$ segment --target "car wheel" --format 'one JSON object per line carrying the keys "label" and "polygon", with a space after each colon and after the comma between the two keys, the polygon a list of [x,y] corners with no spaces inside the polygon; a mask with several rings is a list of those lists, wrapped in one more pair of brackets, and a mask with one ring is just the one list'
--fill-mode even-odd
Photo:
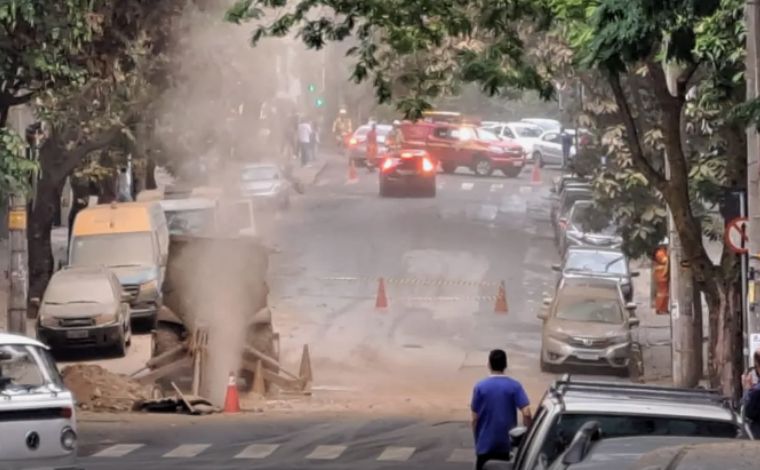
{"label": "car wheel", "polygon": [[534,165],[538,165],[541,168],[545,167],[544,166],[544,162],[542,156],[542,155],[539,151],[535,151],[533,154]]}
{"label": "car wheel", "polygon": [[426,186],[424,193],[424,196],[432,198],[436,196],[437,189],[436,182],[437,181],[433,180]]}
{"label": "car wheel", "polygon": [[122,327],[122,329],[120,333],[116,343],[114,346],[114,352],[117,357],[125,357],[127,350],[127,334],[126,327]]}
{"label": "car wheel", "polygon": [[541,372],[548,373],[556,373],[556,369],[554,365],[548,363],[543,360],[543,352],[541,352],[540,364],[540,368]]}
{"label": "car wheel", "polygon": [[519,176],[522,170],[522,167],[512,167],[508,168],[503,170],[503,171],[505,175],[506,176],[510,178],[515,178]]}
{"label": "car wheel", "polygon": [[476,157],[474,162],[473,171],[479,176],[485,177],[490,176],[493,172],[493,167],[490,159],[480,156],[482,157]]}
{"label": "car wheel", "polygon": [[628,370],[626,375],[634,382],[642,382],[644,375],[644,367],[643,354],[640,346],[638,343],[634,343],[631,348]]}
{"label": "car wheel", "polygon": [[381,180],[380,182],[379,189],[379,194],[381,198],[388,197],[389,193],[388,189],[385,183]]}
{"label": "car wheel", "polygon": [[441,163],[441,167],[444,173],[449,174],[451,174],[455,172],[457,168],[457,164],[447,163]]}
{"label": "car wheel", "polygon": [[132,329],[130,324],[128,320],[125,326],[126,332],[126,341],[125,343],[127,347],[130,347],[132,343]]}

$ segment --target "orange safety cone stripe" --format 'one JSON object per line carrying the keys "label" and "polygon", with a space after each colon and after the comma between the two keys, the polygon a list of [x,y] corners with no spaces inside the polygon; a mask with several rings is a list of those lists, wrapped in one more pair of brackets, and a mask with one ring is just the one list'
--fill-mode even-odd
{"label": "orange safety cone stripe", "polygon": [[505,283],[502,281],[500,284],[494,308],[495,313],[508,313],[508,307],[505,288]]}
{"label": "orange safety cone stripe", "polygon": [[237,389],[235,375],[231,371],[225,398],[223,413],[237,413],[241,411],[240,406],[239,394]]}
{"label": "orange safety cone stripe", "polygon": [[385,290],[385,286],[384,279],[381,277],[378,282],[378,288],[376,302],[376,308],[388,308],[388,303]]}

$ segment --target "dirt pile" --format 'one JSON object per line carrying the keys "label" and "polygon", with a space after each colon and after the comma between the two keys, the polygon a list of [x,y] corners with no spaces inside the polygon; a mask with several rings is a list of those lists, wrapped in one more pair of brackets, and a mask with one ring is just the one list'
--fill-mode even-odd
{"label": "dirt pile", "polygon": [[95,365],[78,364],[63,368],[62,373],[65,385],[72,392],[79,407],[84,410],[121,412],[132,411],[137,403],[150,398],[150,388],[141,385],[125,376],[110,372],[102,367]]}

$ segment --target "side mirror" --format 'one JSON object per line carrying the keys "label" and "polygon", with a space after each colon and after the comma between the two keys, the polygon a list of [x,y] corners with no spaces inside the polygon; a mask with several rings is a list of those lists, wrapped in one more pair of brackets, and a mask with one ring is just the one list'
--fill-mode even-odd
{"label": "side mirror", "polygon": [[567,466],[577,464],[583,461],[588,453],[591,441],[598,441],[601,437],[601,425],[595,421],[591,421],[583,424],[576,434],[562,457],[562,463]]}
{"label": "side mirror", "polygon": [[633,271],[630,273],[630,277],[638,277],[640,276],[640,272],[638,271]]}
{"label": "side mirror", "polygon": [[120,301],[123,303],[128,303],[128,302],[131,298],[131,294],[125,291],[122,291],[120,297]]}
{"label": "side mirror", "polygon": [[527,432],[527,427],[522,426],[516,427],[509,431],[509,435],[512,447],[519,448]]}
{"label": "side mirror", "polygon": [[635,311],[637,308],[637,304],[633,302],[627,302],[625,306],[626,310],[631,311]]}
{"label": "side mirror", "polygon": [[544,307],[548,307],[550,306],[553,299],[549,297],[545,297],[543,300],[543,305]]}
{"label": "side mirror", "polygon": [[34,308],[39,308],[41,304],[41,302],[40,298],[36,297],[34,297],[29,299],[29,305],[33,307]]}
{"label": "side mirror", "polygon": [[560,272],[561,270],[561,266],[558,264],[553,264],[551,267],[552,270],[556,272]]}
{"label": "side mirror", "polygon": [[640,325],[640,319],[635,317],[632,317],[628,319],[628,323],[629,327],[633,328],[634,327],[639,327]]}

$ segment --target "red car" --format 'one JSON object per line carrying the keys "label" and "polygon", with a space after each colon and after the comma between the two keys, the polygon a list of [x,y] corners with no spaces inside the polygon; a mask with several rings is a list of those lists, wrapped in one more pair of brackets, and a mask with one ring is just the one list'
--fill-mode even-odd
{"label": "red car", "polygon": [[423,150],[399,150],[388,153],[381,161],[379,179],[379,191],[381,197],[389,196],[395,191],[406,189],[415,190],[424,196],[431,197],[436,196],[436,176],[437,170],[435,161]]}
{"label": "red car", "polygon": [[427,151],[432,158],[439,162],[444,172],[453,173],[458,167],[467,167],[480,176],[490,176],[495,170],[499,170],[508,177],[518,177],[525,163],[526,157],[523,147],[511,140],[501,138],[490,132],[471,125],[446,122],[435,122],[419,121],[402,123],[401,130],[404,140],[404,148],[415,148]]}

